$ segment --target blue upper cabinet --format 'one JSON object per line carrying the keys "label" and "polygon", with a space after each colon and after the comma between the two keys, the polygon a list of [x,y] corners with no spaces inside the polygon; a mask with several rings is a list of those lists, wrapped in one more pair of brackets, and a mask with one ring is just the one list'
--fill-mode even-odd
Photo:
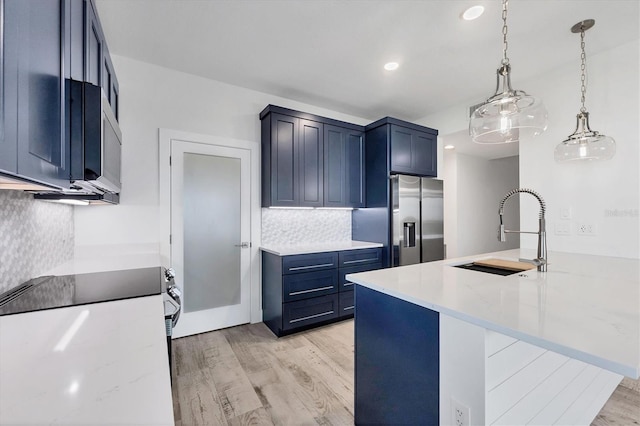
{"label": "blue upper cabinet", "polygon": [[325,125],[324,150],[325,163],[324,176],[324,207],[364,207],[364,132],[332,125]]}
{"label": "blue upper cabinet", "polygon": [[50,187],[67,189],[70,185],[70,79],[92,82],[103,87],[116,116],[119,112],[119,87],[93,2],[89,0],[0,0],[2,23],[0,53],[0,173],[43,184]]}
{"label": "blue upper cabinet", "polygon": [[260,115],[262,122],[262,207],[278,206],[283,207],[364,207],[364,128],[360,126],[270,105]]}
{"label": "blue upper cabinet", "polygon": [[83,70],[83,75],[73,78],[77,80],[89,82],[102,87],[116,118],[119,119],[119,86],[106,41],[93,0],[70,0],[74,3],[72,7],[78,10],[73,14],[80,14],[79,9],[82,8],[83,19],[73,23],[82,24],[83,31],[73,30],[73,37],[72,48],[76,53],[77,60],[82,63],[76,67]]}
{"label": "blue upper cabinet", "polygon": [[[366,127],[367,137],[372,136],[372,140],[376,138],[376,143],[381,143],[382,152],[388,151],[389,155],[387,167],[390,174],[396,173],[431,177],[437,175],[437,130],[392,118],[386,117]],[[378,156],[381,164],[386,163],[383,156]]]}
{"label": "blue upper cabinet", "polygon": [[66,37],[66,12],[68,3],[64,0],[4,0],[3,51],[3,130],[0,148],[0,169],[6,173],[62,188],[69,188],[69,154],[66,143],[65,122],[65,80],[64,41]]}
{"label": "blue upper cabinet", "polygon": [[417,129],[414,126],[410,127],[406,127],[395,124],[391,124],[389,129],[390,135],[391,155],[390,172],[395,173],[408,174],[424,176],[437,176],[437,132],[427,128]]}

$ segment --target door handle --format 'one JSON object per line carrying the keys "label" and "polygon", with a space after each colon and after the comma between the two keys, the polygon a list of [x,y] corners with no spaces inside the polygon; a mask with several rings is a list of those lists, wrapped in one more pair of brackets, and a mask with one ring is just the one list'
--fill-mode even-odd
{"label": "door handle", "polygon": [[233,245],[236,247],[245,248],[249,248],[251,247],[251,243],[249,242],[243,242],[240,244]]}

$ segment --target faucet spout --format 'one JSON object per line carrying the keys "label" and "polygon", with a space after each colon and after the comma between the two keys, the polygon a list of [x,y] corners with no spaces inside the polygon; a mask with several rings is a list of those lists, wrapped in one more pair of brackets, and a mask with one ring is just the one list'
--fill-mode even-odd
{"label": "faucet spout", "polygon": [[[538,237],[537,258],[532,261],[533,263],[537,265],[537,270],[543,272],[547,271],[547,257],[546,234],[546,223],[545,219],[546,205],[542,197],[536,192],[530,189],[524,188],[520,188],[509,191],[501,201],[499,207],[499,218],[500,222],[499,231],[499,239],[502,243],[506,241],[506,233],[536,233]],[[539,220],[539,227],[538,232],[531,232],[512,230],[506,230],[503,221],[504,209],[504,205],[507,199],[519,193],[527,193],[535,197],[538,201],[540,205]]]}

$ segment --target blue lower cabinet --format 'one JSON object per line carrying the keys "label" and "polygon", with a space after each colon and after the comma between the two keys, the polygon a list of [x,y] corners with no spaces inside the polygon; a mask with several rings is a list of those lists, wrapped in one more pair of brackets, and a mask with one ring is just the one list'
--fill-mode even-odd
{"label": "blue lower cabinet", "polygon": [[[380,269],[382,268],[382,264],[378,262],[378,263],[365,264],[363,265],[348,267],[343,267],[339,268],[339,291],[352,291],[354,284],[346,279],[346,275],[356,273],[363,272]],[[376,249],[379,251],[381,249]]]}
{"label": "blue lower cabinet", "polygon": [[435,425],[439,424],[439,313],[356,284],[355,296],[355,425],[376,424]]}
{"label": "blue lower cabinet", "polygon": [[353,317],[354,313],[354,291],[344,291],[339,294],[339,317],[342,318]]}
{"label": "blue lower cabinet", "polygon": [[[345,280],[346,274],[366,271],[381,268],[381,248],[281,256],[262,251],[263,321],[276,336],[281,336],[338,320],[353,317],[353,284]],[[343,267],[338,265],[350,265],[349,261],[355,261],[355,266]]]}
{"label": "blue lower cabinet", "polygon": [[283,300],[287,302],[315,297],[338,292],[338,270],[331,270],[285,275],[283,278]]}
{"label": "blue lower cabinet", "polygon": [[338,318],[338,294],[333,294],[326,296],[316,297],[295,302],[285,303],[283,306],[283,329],[286,331],[302,327],[321,322]]}

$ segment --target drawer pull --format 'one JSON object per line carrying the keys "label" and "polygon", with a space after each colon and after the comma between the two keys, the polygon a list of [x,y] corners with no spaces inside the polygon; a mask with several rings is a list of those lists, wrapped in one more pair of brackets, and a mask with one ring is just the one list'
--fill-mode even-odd
{"label": "drawer pull", "polygon": [[289,321],[290,324],[293,323],[306,320],[320,317],[333,314],[335,312],[332,310],[327,312],[326,312],[309,316],[296,319],[292,320]]}
{"label": "drawer pull", "polygon": [[324,264],[313,265],[307,266],[295,267],[289,268],[289,271],[305,270],[312,269],[320,268],[325,267],[330,267],[335,265],[332,263],[326,263]]}
{"label": "drawer pull", "polygon": [[332,286],[328,286],[324,287],[311,289],[294,292],[290,292],[289,295],[289,296],[293,296],[303,294],[315,292],[319,291],[328,290],[333,288],[333,284]]}
{"label": "drawer pull", "polygon": [[353,305],[348,307],[343,308],[343,311],[352,310],[354,309],[354,306]]}
{"label": "drawer pull", "polygon": [[347,281],[342,285],[345,287],[352,286],[353,284],[353,282]]}
{"label": "drawer pull", "polygon": [[346,265],[347,264],[361,263],[374,261],[375,262],[379,260],[376,258],[369,258],[367,259],[354,260],[348,261],[346,261],[342,262]]}

